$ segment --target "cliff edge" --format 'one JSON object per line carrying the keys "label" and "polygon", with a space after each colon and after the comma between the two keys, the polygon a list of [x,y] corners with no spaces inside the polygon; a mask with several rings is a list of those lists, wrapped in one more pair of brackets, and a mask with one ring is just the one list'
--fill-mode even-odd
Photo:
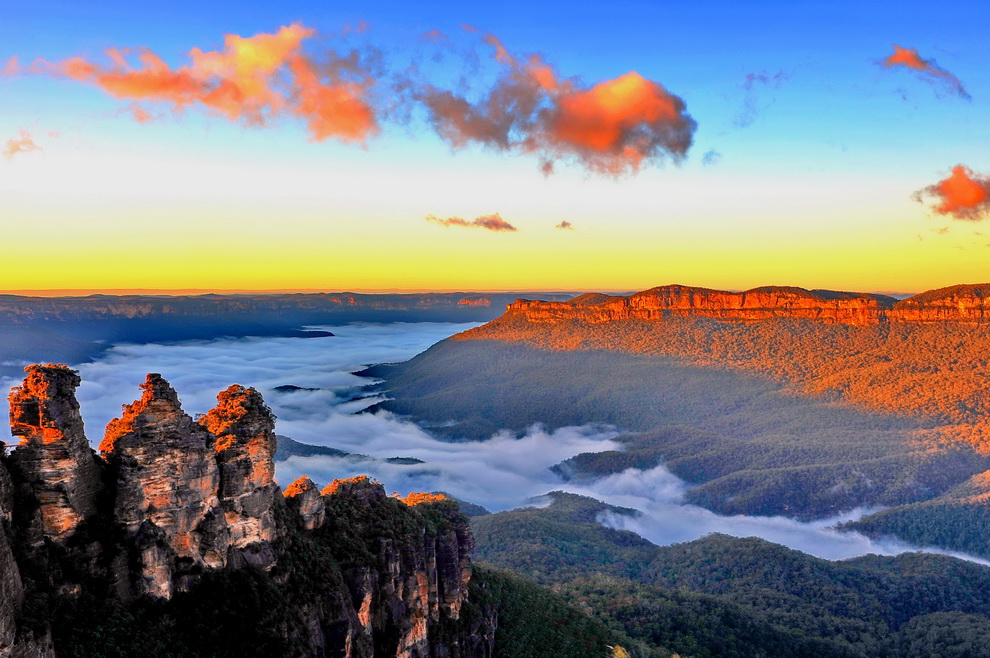
{"label": "cliff edge", "polygon": [[777,318],[803,319],[842,324],[861,325],[895,322],[923,322],[954,321],[981,322],[990,320],[990,283],[954,286],[930,291],[902,300],[880,294],[811,290],[794,287],[762,287],[740,292],[732,292],[680,285],[667,285],[624,296],[589,293],[567,301],[539,301],[520,299],[507,306],[507,316],[525,318],[528,322],[542,323],[576,320],[597,324],[620,320],[639,320],[656,321],[674,317],[703,317],[732,322],[753,322]]}

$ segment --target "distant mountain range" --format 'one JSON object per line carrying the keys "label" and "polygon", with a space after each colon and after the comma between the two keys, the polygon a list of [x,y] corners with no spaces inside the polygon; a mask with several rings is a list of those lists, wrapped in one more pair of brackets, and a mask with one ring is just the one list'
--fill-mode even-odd
{"label": "distant mountain range", "polygon": [[584,294],[567,301],[541,301],[519,300],[509,306],[508,315],[522,314],[529,322],[552,322],[571,319],[595,323],[629,319],[656,320],[673,317],[705,317],[728,321],[756,321],[774,318],[807,319],[858,325],[888,322],[925,322],[946,320],[990,321],[990,284],[955,285],[900,299],[880,294],[811,290],[794,287],[762,287],[740,292],[731,292],[679,285],[661,286],[626,296],[618,296],[595,293]]}
{"label": "distant mountain range", "polygon": [[367,294],[337,293],[158,295],[101,295],[50,297],[0,295],[0,375],[19,377],[22,366],[35,361],[84,362],[99,355],[111,344],[123,342],[141,343],[214,338],[225,336],[314,336],[319,334],[300,330],[308,325],[341,324],[352,322],[484,322],[499,316],[507,304],[524,295],[549,300],[566,300],[573,294],[540,292]]}

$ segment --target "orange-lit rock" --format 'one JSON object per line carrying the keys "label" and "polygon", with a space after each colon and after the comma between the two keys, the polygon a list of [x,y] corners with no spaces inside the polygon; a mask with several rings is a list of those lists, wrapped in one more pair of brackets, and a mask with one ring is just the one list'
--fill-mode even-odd
{"label": "orange-lit rock", "polygon": [[140,572],[135,593],[169,598],[175,590],[186,589],[195,578],[189,574],[190,570],[222,567],[226,563],[229,534],[224,512],[218,498],[220,478],[212,435],[182,411],[176,392],[159,374],[149,374],[142,388],[142,398],[124,408],[122,416],[110,422],[100,449],[116,478],[115,522],[121,525],[137,554]]}
{"label": "orange-lit rock", "polygon": [[259,543],[247,554],[248,559],[272,557],[267,547],[274,536],[275,524],[272,507],[277,486],[274,480],[274,456],[276,448],[274,417],[256,389],[233,385],[218,395],[218,405],[199,420],[200,425],[215,436],[215,449],[220,471],[219,497],[229,531],[231,547],[242,550]]}
{"label": "orange-lit rock", "polygon": [[659,321],[673,317],[704,317],[726,322],[755,322],[777,318],[812,320],[833,324],[867,325],[887,322],[990,321],[990,284],[956,286],[931,291],[900,301],[886,295],[815,290],[811,291],[794,287],[762,287],[740,292],[731,292],[679,285],[657,287],[628,296],[616,296],[590,293],[567,301],[536,301],[521,299],[507,306],[507,316],[518,317],[534,323],[550,323],[568,320],[577,320],[593,324],[625,320]]}
{"label": "orange-lit rock", "polygon": [[57,541],[65,540],[75,531],[83,520],[95,513],[97,495],[101,485],[100,468],[86,438],[75,391],[80,382],[79,374],[63,365],[29,365],[23,384],[13,389],[9,395],[11,432],[22,439],[10,459],[15,479],[29,487],[39,505],[41,533]]}
{"label": "orange-lit rock", "polygon": [[413,492],[404,497],[397,498],[410,507],[424,504],[438,503],[444,501],[450,501],[451,499],[444,494],[434,493]]}
{"label": "orange-lit rock", "polygon": [[301,476],[284,490],[283,494],[290,509],[300,516],[304,527],[309,530],[313,530],[323,526],[326,518],[325,507],[318,488],[312,480],[305,476]]}
{"label": "orange-lit rock", "polygon": [[[470,552],[474,544],[467,520],[458,510],[456,502],[443,495],[418,493],[406,497],[386,496],[382,484],[365,476],[336,480],[324,489],[323,494],[327,501],[327,525],[333,527],[333,508],[339,504],[339,509],[362,509],[357,518],[376,518],[395,515],[406,518],[407,528],[416,527],[414,534],[403,539],[380,538],[375,554],[376,564],[370,568],[365,564],[342,564],[346,581],[356,608],[358,624],[351,627],[353,642],[358,643],[373,629],[383,625],[399,629],[393,655],[410,658],[434,655],[428,628],[442,618],[458,619],[467,594],[467,586],[471,576]],[[449,521],[433,532],[427,532],[426,520],[421,516],[427,506],[443,515]],[[371,532],[373,524],[358,532]],[[309,483],[302,483],[300,488],[306,490]]]}
{"label": "orange-lit rock", "polygon": [[352,497],[363,502],[386,498],[385,489],[381,482],[372,479],[365,475],[361,475],[350,478],[344,479],[335,479],[322,490],[321,496],[344,495]]}
{"label": "orange-lit rock", "polygon": [[485,297],[466,297],[458,300],[458,305],[467,306],[491,306],[491,300]]}
{"label": "orange-lit rock", "polygon": [[990,321],[990,284],[979,285],[959,285],[925,292],[896,303],[891,314],[891,319],[896,321],[933,322],[948,320],[967,321]]}

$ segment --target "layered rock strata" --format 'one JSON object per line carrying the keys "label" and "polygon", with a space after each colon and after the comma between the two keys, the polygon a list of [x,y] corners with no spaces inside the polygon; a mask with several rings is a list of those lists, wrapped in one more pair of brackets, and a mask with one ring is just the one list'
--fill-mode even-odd
{"label": "layered rock strata", "polygon": [[740,292],[732,292],[678,285],[657,287],[628,296],[617,296],[591,293],[566,301],[537,301],[521,299],[507,305],[507,316],[523,318],[530,322],[545,323],[574,320],[597,324],[621,320],[657,321],[673,317],[703,317],[732,322],[753,322],[777,318],[812,320],[835,324],[867,325],[887,322],[990,321],[990,284],[956,286],[927,292],[900,301],[886,295],[817,290],[811,291],[794,287],[762,287]]}

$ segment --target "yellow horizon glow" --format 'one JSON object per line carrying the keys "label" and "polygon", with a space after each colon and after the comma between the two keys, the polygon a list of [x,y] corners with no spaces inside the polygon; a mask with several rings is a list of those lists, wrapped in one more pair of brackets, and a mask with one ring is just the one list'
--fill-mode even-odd
{"label": "yellow horizon glow", "polygon": [[[0,186],[4,198],[5,239],[0,247],[0,288],[27,290],[213,289],[220,290],[631,291],[672,283],[736,290],[771,284],[862,291],[917,291],[986,280],[989,250],[973,224],[954,221],[944,235],[934,231],[951,223],[926,217],[924,208],[908,198],[912,182],[849,175],[806,179],[797,174],[776,176],[667,167],[617,182],[566,172],[543,179],[527,163],[499,161],[479,176],[476,159],[469,168],[450,161],[427,161],[417,169],[355,152],[333,166],[275,158],[264,166],[231,158],[189,161],[176,152],[139,155],[106,146],[87,154],[65,151],[7,164]],[[440,226],[423,221],[426,215],[474,217],[497,212],[520,229],[513,234]],[[576,227],[572,232],[553,228],[565,218]]]}

